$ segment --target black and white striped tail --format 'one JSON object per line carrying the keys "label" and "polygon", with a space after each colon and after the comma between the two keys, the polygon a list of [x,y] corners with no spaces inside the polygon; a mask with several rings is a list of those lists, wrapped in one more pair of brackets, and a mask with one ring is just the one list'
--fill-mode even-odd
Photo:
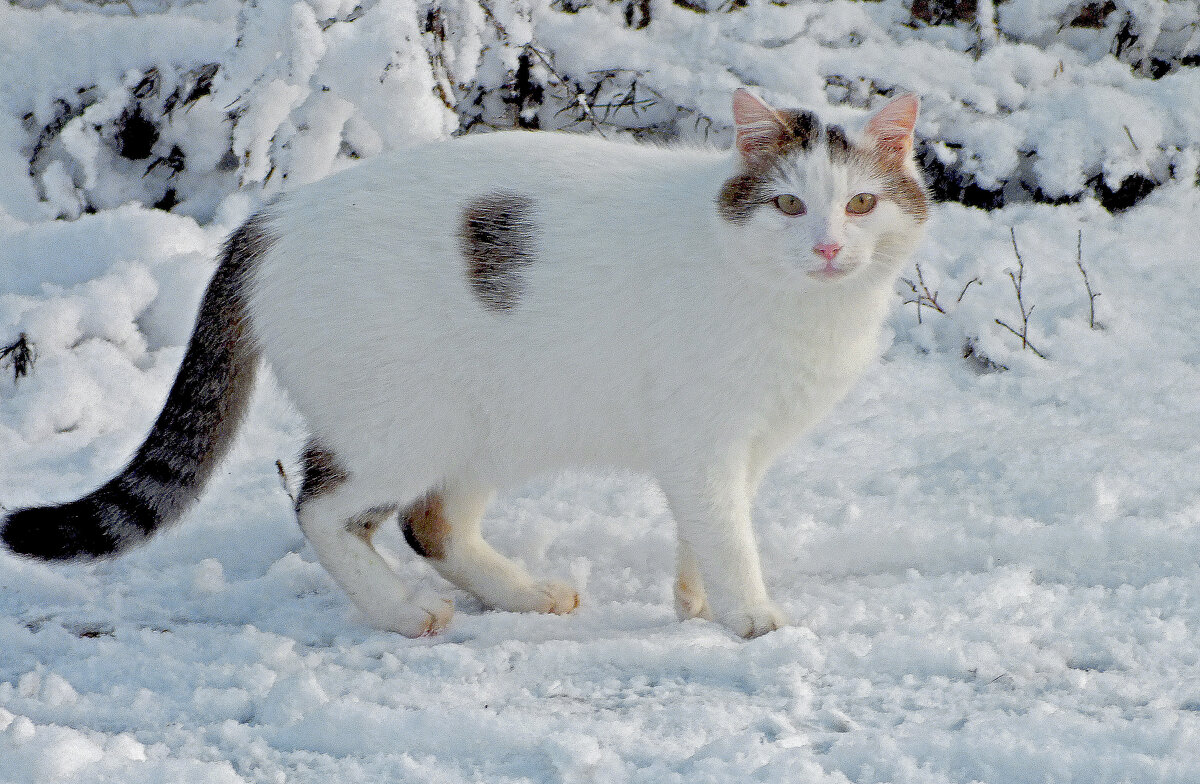
{"label": "black and white striped tail", "polygon": [[158,529],[177,520],[196,498],[233,440],[249,400],[258,363],[258,352],[249,334],[245,289],[256,262],[272,243],[267,219],[261,214],[252,218],[226,240],[221,261],[202,299],[196,325],[177,376],[160,415],[139,450],[120,474],[80,500],[56,506],[37,507],[15,511],[3,521],[0,538],[16,554],[50,560],[102,557],[118,553],[149,538]]}

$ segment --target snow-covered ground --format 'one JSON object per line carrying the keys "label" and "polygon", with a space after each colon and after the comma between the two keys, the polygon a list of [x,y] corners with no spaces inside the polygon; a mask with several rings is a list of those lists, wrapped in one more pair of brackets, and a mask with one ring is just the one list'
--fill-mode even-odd
{"label": "snow-covered ground", "polygon": [[[568,577],[583,588],[580,611],[564,618],[488,612],[460,592],[453,624],[440,638],[411,640],[369,629],[304,546],[276,460],[294,481],[303,425],[267,379],[233,454],[188,519],[137,552],[105,564],[44,566],[0,554],[0,782],[798,782],[915,783],[1200,782],[1200,187],[1200,68],[1182,66],[1150,79],[1154,61],[1193,59],[1200,44],[1196,2],[1120,2],[1097,27],[1055,27],[1082,14],[1082,3],[1000,3],[993,25],[911,25],[908,2],[759,3],[709,14],[651,1],[652,22],[638,30],[642,4],[315,0],[63,2],[0,9],[0,347],[26,333],[37,354],[27,377],[0,366],[0,504],[7,508],[76,497],[121,466],[159,409],[219,242],[263,197],[387,148],[506,121],[571,126],[573,91],[602,83],[578,129],[728,140],[728,91],[747,80],[772,98],[854,122],[880,89],[916,89],[925,99],[928,148],[981,188],[1002,192],[1008,206],[990,213],[946,202],[935,209],[927,240],[900,284],[880,365],[770,473],[754,512],[769,585],[798,625],[746,643],[705,622],[678,623],[672,614],[672,525],[658,490],[640,476],[564,474],[504,494],[486,522],[489,539],[536,571]],[[1113,216],[1091,194],[1134,173],[1161,184],[1132,209]],[[453,594],[391,528],[378,538],[411,583]],[[605,116],[601,104],[636,82],[655,102]],[[1030,350],[1006,327],[1023,328],[1014,282],[1019,253]],[[1141,22],[1138,40],[1111,56],[1124,14]],[[1033,203],[1036,198],[1084,195],[1076,204]],[[173,213],[149,208],[172,191]]]}

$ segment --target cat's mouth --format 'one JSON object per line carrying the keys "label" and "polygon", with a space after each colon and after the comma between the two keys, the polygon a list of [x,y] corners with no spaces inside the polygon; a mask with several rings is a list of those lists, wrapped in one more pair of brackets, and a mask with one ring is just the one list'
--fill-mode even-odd
{"label": "cat's mouth", "polygon": [[832,281],[840,279],[849,273],[850,269],[847,267],[837,265],[827,261],[822,268],[807,271],[807,273],[810,277],[821,280]]}

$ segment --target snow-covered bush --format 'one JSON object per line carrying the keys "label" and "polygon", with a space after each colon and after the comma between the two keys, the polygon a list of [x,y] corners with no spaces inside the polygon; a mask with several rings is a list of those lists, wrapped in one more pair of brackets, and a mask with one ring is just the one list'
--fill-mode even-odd
{"label": "snow-covered bush", "polygon": [[[728,139],[730,89],[744,82],[780,102],[806,105],[846,120],[884,95],[911,89],[924,97],[920,155],[938,197],[989,208],[1018,200],[1060,202],[1095,196],[1109,209],[1125,209],[1170,177],[1194,177],[1196,170],[1180,171],[1182,151],[1200,146],[1200,11],[1195,0],[1178,1],[907,0],[804,2],[657,0],[325,0],[220,0],[191,4],[144,0],[102,3],[67,0],[36,15],[10,8],[10,35],[43,35],[61,61],[78,63],[52,85],[36,80],[3,85],[7,126],[20,129],[21,154],[1,161],[6,179],[27,181],[0,201],[13,215],[52,214],[68,217],[134,200],[207,219],[225,194],[245,185],[271,190],[317,178],[351,159],[449,133],[515,127],[634,133],[638,136]],[[129,36],[155,42],[140,51],[119,51]],[[13,63],[34,70],[43,63]]]}

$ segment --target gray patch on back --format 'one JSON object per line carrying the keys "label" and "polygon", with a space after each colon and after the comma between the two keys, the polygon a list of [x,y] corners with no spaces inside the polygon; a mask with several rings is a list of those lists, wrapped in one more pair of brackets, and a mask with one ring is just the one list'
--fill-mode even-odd
{"label": "gray patch on back", "polygon": [[535,219],[535,203],[530,197],[510,192],[498,191],[481,196],[464,207],[458,238],[461,251],[467,263],[467,280],[474,294],[486,308],[497,311],[509,310],[518,303],[525,288],[521,271],[536,259],[539,233]]}

